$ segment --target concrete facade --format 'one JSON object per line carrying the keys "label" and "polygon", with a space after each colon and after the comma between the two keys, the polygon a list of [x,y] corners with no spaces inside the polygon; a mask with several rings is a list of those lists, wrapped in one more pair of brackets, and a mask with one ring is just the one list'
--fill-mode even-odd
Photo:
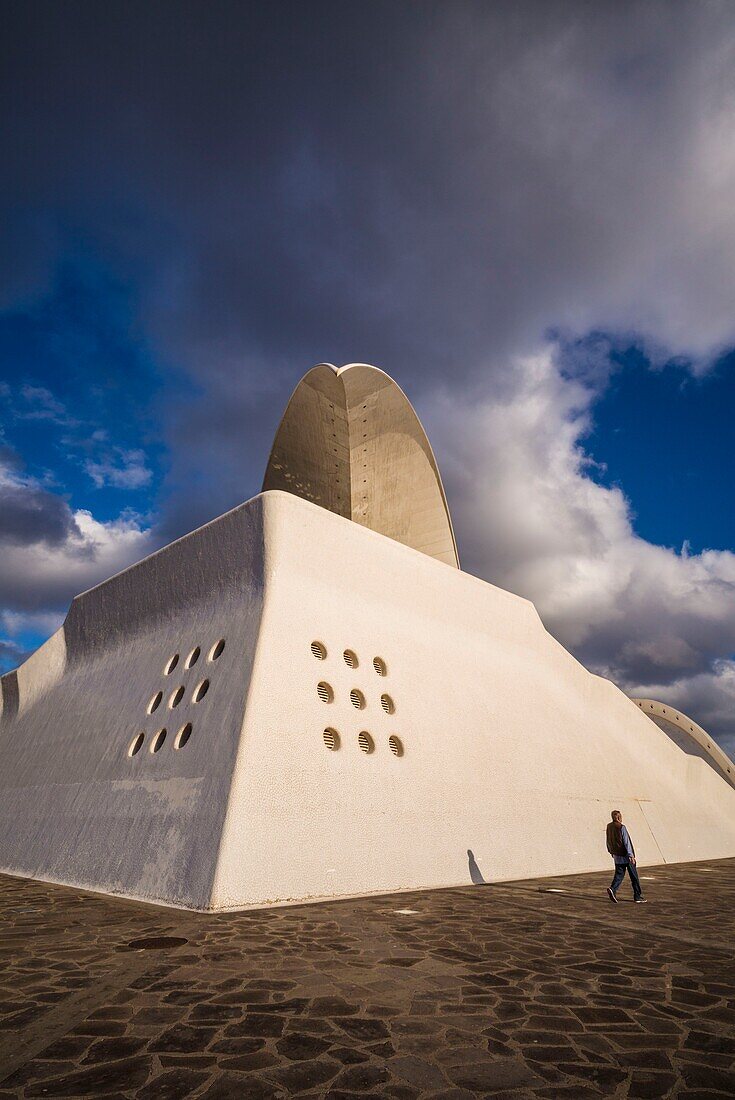
{"label": "concrete facade", "polygon": [[698,757],[703,760],[730,785],[735,787],[735,765],[709,734],[691,718],[676,708],[649,698],[633,698],[632,701],[640,708],[680,747],[687,753]]}
{"label": "concrete facade", "polygon": [[459,569],[458,553],[440,474],[429,441],[408,399],[398,385],[381,370],[364,364],[352,364],[339,368],[322,363],[306,373],[290,399],[275,438],[264,479],[263,491],[282,488]]}
{"label": "concrete facade", "polygon": [[622,809],[642,864],[735,856],[735,788],[705,760],[686,751],[609,681],[588,673],[544,628],[532,604],[293,493],[271,489],[74,600],[63,627],[17,671],[2,678],[0,805],[0,870],[192,909],[228,909],[357,894],[454,885],[469,881],[468,849],[489,881],[588,871],[609,866],[603,831],[611,808]]}

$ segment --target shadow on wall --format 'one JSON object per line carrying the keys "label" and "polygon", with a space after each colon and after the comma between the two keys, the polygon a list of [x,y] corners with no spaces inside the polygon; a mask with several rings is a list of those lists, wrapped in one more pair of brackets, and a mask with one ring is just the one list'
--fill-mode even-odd
{"label": "shadow on wall", "polygon": [[487,884],[471,850],[467,850],[470,877],[473,884]]}

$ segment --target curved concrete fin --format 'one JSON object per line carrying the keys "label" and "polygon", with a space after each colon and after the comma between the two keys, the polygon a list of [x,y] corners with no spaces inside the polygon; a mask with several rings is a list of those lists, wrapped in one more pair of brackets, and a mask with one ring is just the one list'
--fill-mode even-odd
{"label": "curved concrete fin", "polygon": [[320,364],[306,373],[292,395],[275,436],[264,479],[263,490],[285,490],[459,569],[457,547],[440,475],[429,441],[413,408],[400,387],[383,371],[365,364],[350,364],[338,369],[329,364]]}
{"label": "curved concrete fin", "polygon": [[630,697],[633,702],[671,737],[674,729],[679,735],[671,738],[687,751],[699,756],[714,768],[731,786],[735,788],[735,764],[709,733],[691,718],[673,706],[648,698]]}

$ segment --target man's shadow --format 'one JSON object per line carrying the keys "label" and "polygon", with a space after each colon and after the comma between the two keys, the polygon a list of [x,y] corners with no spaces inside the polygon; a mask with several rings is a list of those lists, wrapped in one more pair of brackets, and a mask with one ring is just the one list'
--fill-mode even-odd
{"label": "man's shadow", "polygon": [[473,884],[487,884],[471,850],[467,850],[470,877]]}

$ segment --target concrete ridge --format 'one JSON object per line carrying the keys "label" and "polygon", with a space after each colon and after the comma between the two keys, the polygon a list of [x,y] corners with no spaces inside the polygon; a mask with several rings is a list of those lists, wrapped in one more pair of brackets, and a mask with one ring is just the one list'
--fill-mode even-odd
{"label": "concrete ridge", "polygon": [[263,490],[282,489],[459,569],[459,560],[455,537],[445,493],[434,453],[416,412],[401,387],[384,371],[369,364],[351,363],[338,367],[325,362],[310,369],[294,389],[275,435],[264,478]]}
{"label": "concrete ridge", "polygon": [[649,698],[629,697],[649,717],[655,717],[666,722],[680,730],[693,740],[711,760],[727,782],[735,789],[735,764],[707,731],[682,711],[668,704]]}

